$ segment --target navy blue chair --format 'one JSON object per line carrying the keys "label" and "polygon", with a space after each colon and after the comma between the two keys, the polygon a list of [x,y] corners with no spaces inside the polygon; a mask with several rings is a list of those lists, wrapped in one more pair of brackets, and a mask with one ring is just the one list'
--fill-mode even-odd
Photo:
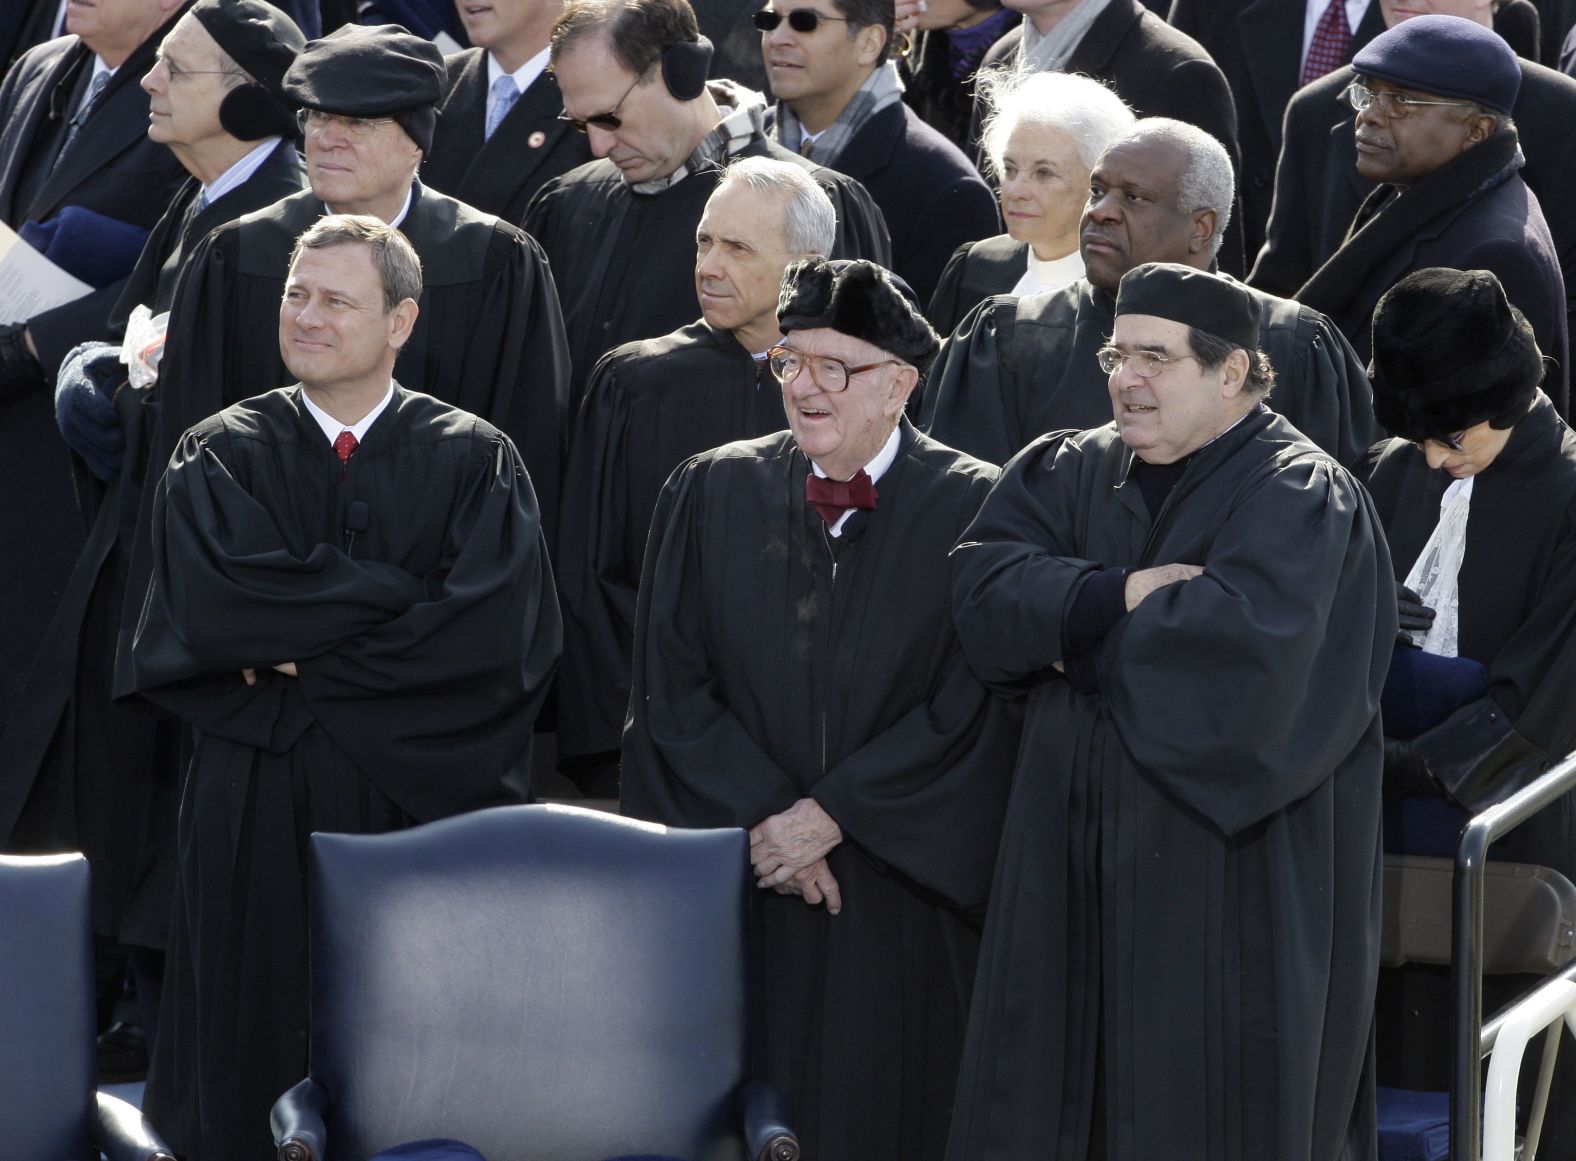
{"label": "navy blue chair", "polygon": [[0,1123],[5,1126],[4,1156],[21,1159],[96,1159],[101,1152],[112,1161],[174,1161],[174,1155],[131,1104],[96,1090],[95,986],[91,938],[89,866],[80,853],[54,856],[0,856]]}
{"label": "navy blue chair", "polygon": [[359,1161],[402,1142],[433,1138],[462,1140],[492,1161],[592,1161],[635,1154],[703,1161],[796,1161],[799,1152],[780,1095],[747,1079],[747,932],[752,880],[743,830],[674,830],[578,808],[540,805],[493,808],[382,836],[315,834],[311,838],[310,929],[311,1020],[309,1077],[281,1097],[273,1112],[279,1161]]}

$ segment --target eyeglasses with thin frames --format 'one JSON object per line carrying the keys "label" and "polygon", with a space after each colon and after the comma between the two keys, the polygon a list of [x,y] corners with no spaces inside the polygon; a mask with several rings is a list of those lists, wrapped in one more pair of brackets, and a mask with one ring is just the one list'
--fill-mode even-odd
{"label": "eyeglasses with thin frames", "polygon": [[305,137],[318,137],[331,126],[353,143],[361,144],[371,139],[379,125],[394,123],[395,118],[368,118],[337,115],[303,108],[297,115],[297,124]]}
{"label": "eyeglasses with thin frames", "polygon": [[1343,95],[1354,110],[1361,112],[1375,105],[1379,114],[1387,119],[1403,119],[1419,108],[1432,106],[1439,107],[1476,107],[1474,102],[1458,100],[1419,98],[1391,90],[1376,91],[1359,81],[1354,80],[1343,91]]}
{"label": "eyeglasses with thin frames", "polygon": [[228,75],[243,76],[236,69],[222,69],[208,70],[183,68],[172,59],[160,53],[155,53],[155,65],[164,65],[171,83],[178,84],[187,78],[202,75],[217,75],[224,76]]}
{"label": "eyeglasses with thin frames", "polygon": [[890,358],[852,368],[842,360],[829,356],[807,354],[780,345],[770,348],[767,354],[773,374],[785,385],[793,383],[802,371],[808,368],[812,381],[825,393],[838,393],[846,390],[852,377],[888,364],[896,364],[901,360]]}
{"label": "eyeglasses with thin frames", "polygon": [[1143,379],[1154,379],[1170,364],[1189,359],[1196,359],[1197,355],[1187,354],[1172,356],[1163,356],[1151,351],[1142,350],[1128,353],[1110,345],[1097,351],[1096,355],[1100,368],[1111,377],[1120,372],[1124,365],[1130,365],[1137,376]]}
{"label": "eyeglasses with thin frames", "polygon": [[557,115],[558,120],[568,123],[572,128],[581,133],[587,133],[589,125],[608,131],[616,131],[622,127],[622,121],[618,114],[619,109],[636,87],[640,84],[642,77],[638,75],[635,80],[619,99],[611,110],[582,119],[578,119],[569,115],[566,108]]}
{"label": "eyeglasses with thin frames", "polygon": [[756,12],[752,18],[755,27],[766,34],[775,31],[781,24],[785,18],[793,31],[803,34],[813,33],[821,21],[833,21],[847,23],[852,23],[850,19],[823,14],[813,9],[801,8],[792,10],[786,14],[768,10]]}
{"label": "eyeglasses with thin frames", "polygon": [[1464,452],[1464,439],[1467,433],[1466,428],[1456,433],[1431,436],[1424,439],[1412,441],[1421,449],[1426,442],[1434,442],[1442,445],[1452,451],[1459,452]]}

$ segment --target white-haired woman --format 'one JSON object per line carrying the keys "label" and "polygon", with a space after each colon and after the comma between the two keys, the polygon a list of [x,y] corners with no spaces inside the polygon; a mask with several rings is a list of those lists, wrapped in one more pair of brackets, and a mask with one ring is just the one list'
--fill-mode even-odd
{"label": "white-haired woman", "polygon": [[1134,115],[1109,88],[1084,76],[1041,72],[1021,76],[999,73],[981,77],[992,109],[984,125],[983,146],[997,181],[1007,233],[959,247],[950,260],[930,304],[929,319],[941,334],[949,333],[974,306],[990,295],[1035,293],[1056,289],[1084,276],[1078,245],[1079,221],[1087,199],[1090,170],[1102,151],[1134,123]]}

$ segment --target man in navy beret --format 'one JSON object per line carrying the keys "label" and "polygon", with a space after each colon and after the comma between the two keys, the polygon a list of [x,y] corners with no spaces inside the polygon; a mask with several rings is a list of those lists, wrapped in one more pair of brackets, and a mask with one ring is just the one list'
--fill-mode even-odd
{"label": "man in navy beret", "polygon": [[1364,358],[1370,351],[1370,321],[1379,297],[1406,274],[1421,267],[1483,268],[1496,273],[1510,300],[1531,321],[1540,346],[1559,366],[1548,385],[1557,405],[1565,411],[1568,377],[1568,343],[1564,284],[1555,247],[1538,200],[1519,175],[1524,164],[1513,114],[1521,83],[1521,69],[1510,47],[1490,30],[1460,17],[1431,15],[1406,21],[1377,38],[1354,58],[1355,77],[1345,94],[1355,113],[1355,165],[1359,176],[1379,184],[1360,207],[1345,242],[1307,281],[1295,297],[1332,317]]}

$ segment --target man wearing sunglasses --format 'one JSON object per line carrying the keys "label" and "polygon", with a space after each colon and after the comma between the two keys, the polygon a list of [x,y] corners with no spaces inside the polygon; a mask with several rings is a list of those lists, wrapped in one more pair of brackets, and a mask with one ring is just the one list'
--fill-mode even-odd
{"label": "man wearing sunglasses", "polygon": [[595,159],[543,187],[527,211],[525,226],[547,252],[564,308],[574,377],[574,402],[600,355],[625,342],[661,336],[693,320],[694,231],[724,165],[738,157],[771,156],[804,166],[832,199],[839,223],[834,255],[890,263],[890,240],[881,213],[861,183],[781,148],[765,136],[763,98],[730,82],[708,82],[713,46],[701,35],[689,0],[570,0],[552,32],[549,55],[564,99],[563,119],[586,133]]}
{"label": "man wearing sunglasses", "polygon": [[904,403],[939,342],[911,300],[874,264],[810,259],[787,268],[776,315],[783,339],[770,353],[790,431],[701,453],[679,467],[661,493],[645,556],[636,621],[630,718],[623,737],[623,812],[672,825],[748,827],[760,894],[758,957],[751,966],[763,1013],[755,1047],[762,1077],[788,1092],[805,1156],[846,1161],[940,1161],[944,1150],[977,933],[973,925],[988,888],[1016,732],[1012,711],[967,671],[951,627],[947,557],[996,477],[995,469],[927,439],[901,419]]}
{"label": "man wearing sunglasses", "polygon": [[1524,163],[1512,114],[1521,83],[1521,71],[1510,47],[1492,31],[1456,16],[1426,15],[1409,20],[1381,35],[1354,57],[1355,78],[1346,95],[1355,112],[1356,172],[1379,185],[1360,207],[1346,241],[1297,292],[1296,299],[1331,316],[1363,358],[1369,355],[1373,309],[1384,292],[1412,270],[1427,267],[1484,268],[1495,273],[1510,300],[1531,321],[1541,349],[1555,362],[1546,388],[1562,413],[1567,409],[1569,368],[1565,288],[1557,254],[1538,200],[1519,175]]}
{"label": "man wearing sunglasses", "polygon": [[303,109],[301,122],[310,188],[211,233],[191,260],[175,296],[169,332],[179,338],[167,347],[159,389],[160,416],[151,462],[165,463],[185,429],[226,405],[290,381],[269,319],[276,313],[295,239],[326,212],[368,213],[400,229],[419,253],[426,278],[419,317],[398,361],[401,381],[487,419],[511,436],[530,470],[548,530],[555,520],[568,374],[562,320],[551,276],[538,246],[518,228],[432,190],[416,180],[417,169],[432,140],[444,75],[441,55],[433,45],[393,25],[372,27],[348,25],[308,45],[285,76],[284,89]]}
{"label": "man wearing sunglasses", "polygon": [[1169,1161],[1376,1159],[1370,1038],[1379,945],[1381,723],[1378,699],[1397,624],[1389,557],[1374,508],[1354,477],[1260,402],[1274,375],[1259,345],[1260,307],[1241,284],[1182,265],[1155,263],[1129,270],[1118,286],[1113,330],[1097,364],[1107,377],[1108,423],[1039,437],[1008,466],[953,554],[953,620],[972,670],[995,689],[1024,698],[1024,729],[984,936],[948,1161],[1088,1161],[1093,1158],[1165,1158]]}
{"label": "man wearing sunglasses", "polygon": [[889,0],[772,0],[772,5],[755,15],[764,59],[777,104],[771,133],[783,146],[854,177],[868,189],[885,217],[892,239],[892,269],[911,285],[922,302],[929,302],[948,259],[958,246],[993,235],[1000,227],[994,196],[961,150],[918,117],[903,101],[903,85],[891,55],[894,11]]}

